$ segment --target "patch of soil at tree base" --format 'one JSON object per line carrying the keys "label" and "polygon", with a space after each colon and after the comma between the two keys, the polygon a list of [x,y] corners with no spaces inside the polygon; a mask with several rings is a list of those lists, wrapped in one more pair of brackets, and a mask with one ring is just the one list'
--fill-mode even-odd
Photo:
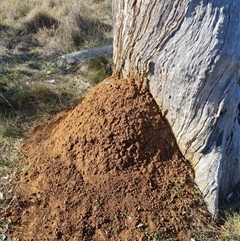
{"label": "patch of soil at tree base", "polygon": [[189,240],[197,230],[209,222],[206,207],[195,186],[193,179],[193,171],[189,163],[182,157],[170,129],[164,122],[157,105],[148,91],[140,80],[129,79],[119,80],[112,78],[102,82],[89,92],[81,103],[74,109],[68,112],[63,112],[53,118],[51,122],[41,127],[38,127],[25,144],[24,149],[27,156],[23,165],[29,169],[24,173],[19,173],[19,182],[11,208],[7,214],[13,225],[12,236],[21,240],[137,240],[152,240],[163,237],[170,237],[174,240]]}

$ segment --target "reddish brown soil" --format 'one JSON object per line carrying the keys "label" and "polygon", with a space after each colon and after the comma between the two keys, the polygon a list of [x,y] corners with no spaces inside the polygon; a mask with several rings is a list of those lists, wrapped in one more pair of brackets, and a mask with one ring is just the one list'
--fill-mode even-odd
{"label": "reddish brown soil", "polygon": [[209,220],[206,214],[206,208],[193,182],[193,171],[188,162],[184,159],[179,151],[174,138],[169,128],[165,123],[155,102],[140,80],[123,80],[107,79],[90,91],[82,102],[73,110],[59,114],[49,123],[36,129],[24,146],[26,157],[23,167],[26,171],[19,174],[19,184],[16,190],[15,197],[7,214],[12,223],[12,237],[22,240],[79,240],[83,241],[120,240],[168,240],[188,240]]}

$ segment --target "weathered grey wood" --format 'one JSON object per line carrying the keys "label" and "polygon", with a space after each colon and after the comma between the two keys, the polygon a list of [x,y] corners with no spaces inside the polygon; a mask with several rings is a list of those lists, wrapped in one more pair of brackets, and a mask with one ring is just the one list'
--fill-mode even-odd
{"label": "weathered grey wood", "polygon": [[96,48],[80,51],[71,53],[61,56],[61,58],[65,60],[68,64],[81,64],[97,56],[104,56],[108,58],[112,57],[113,53],[113,46],[111,45],[107,46],[104,46]]}
{"label": "weathered grey wood", "polygon": [[240,48],[240,5],[238,0],[170,0],[166,1],[160,0],[133,0],[123,1],[113,0],[114,30],[114,59],[115,67],[114,74],[120,77],[143,76],[149,80],[149,86],[150,90],[172,128],[181,151],[192,164],[195,170],[195,179],[206,200],[209,210],[213,215],[217,214],[219,198],[225,198],[228,194],[240,180],[240,89],[238,83],[239,78]]}

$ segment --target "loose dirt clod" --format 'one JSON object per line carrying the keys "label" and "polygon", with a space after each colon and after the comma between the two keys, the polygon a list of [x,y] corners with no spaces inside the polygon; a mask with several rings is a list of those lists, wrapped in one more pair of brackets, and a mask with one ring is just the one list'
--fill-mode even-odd
{"label": "loose dirt clod", "polygon": [[102,82],[89,92],[83,101],[74,109],[68,112],[63,112],[53,118],[50,123],[37,128],[25,144],[24,149],[27,156],[23,165],[29,169],[24,173],[19,173],[19,183],[15,195],[15,200],[7,214],[13,225],[12,236],[21,240],[97,240],[188,240],[207,223],[209,227],[209,217],[206,213],[206,207],[193,182],[193,171],[189,163],[184,159],[179,151],[170,129],[164,121],[157,106],[149,92],[141,87],[141,80],[129,79],[119,80],[112,78]]}

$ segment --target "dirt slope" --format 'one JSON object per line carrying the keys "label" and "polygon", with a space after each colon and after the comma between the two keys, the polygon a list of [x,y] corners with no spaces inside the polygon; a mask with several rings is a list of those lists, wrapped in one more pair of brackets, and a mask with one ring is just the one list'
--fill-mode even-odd
{"label": "dirt slope", "polygon": [[192,168],[179,151],[170,130],[164,121],[154,100],[140,80],[127,79],[123,80],[107,79],[90,91],[82,102],[73,111],[61,113],[44,126],[38,127],[25,144],[24,149],[26,156],[24,167],[27,171],[19,174],[19,184],[16,191],[16,197],[7,215],[13,224],[12,237],[22,240],[92,240],[96,241],[107,240],[168,240],[189,240],[199,228],[203,227],[209,220],[204,203],[200,197],[194,185]]}

